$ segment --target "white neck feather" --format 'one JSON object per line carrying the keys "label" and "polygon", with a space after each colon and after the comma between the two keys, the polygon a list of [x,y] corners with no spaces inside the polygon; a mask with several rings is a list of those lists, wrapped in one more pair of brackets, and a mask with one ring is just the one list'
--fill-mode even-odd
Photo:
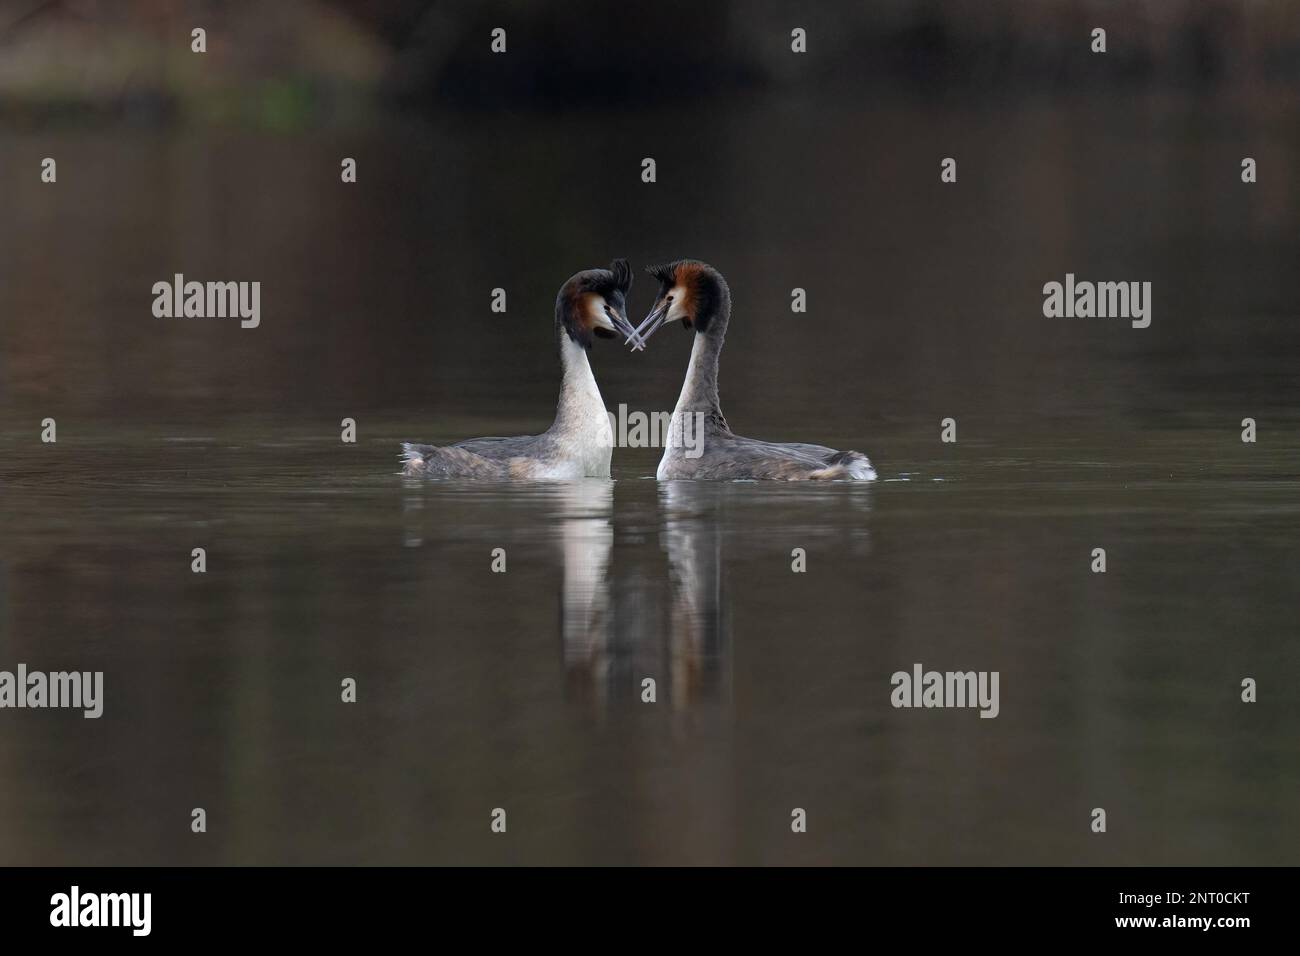
{"label": "white neck feather", "polygon": [[696,334],[694,340],[693,345],[683,385],[674,414],[681,412],[693,406],[697,400],[697,385],[702,364],[706,360],[703,354],[705,350],[705,343],[704,336]]}
{"label": "white neck feather", "polygon": [[584,475],[608,476],[613,443],[613,430],[602,398],[589,363],[587,351],[564,334],[561,346],[563,377],[556,418],[551,431],[567,448],[569,454],[582,461]]}

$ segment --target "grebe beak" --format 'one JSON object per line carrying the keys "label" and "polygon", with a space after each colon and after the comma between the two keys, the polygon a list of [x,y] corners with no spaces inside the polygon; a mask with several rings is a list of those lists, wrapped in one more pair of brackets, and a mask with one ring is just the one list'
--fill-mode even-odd
{"label": "grebe beak", "polygon": [[639,348],[644,349],[647,341],[662,325],[666,319],[672,304],[671,297],[666,297],[643,321],[633,332],[638,340],[633,349]]}
{"label": "grebe beak", "polygon": [[644,342],[637,330],[633,328],[627,318],[621,313],[613,312],[611,320],[614,327],[625,339],[625,344],[631,344],[634,350],[639,349],[644,349]]}
{"label": "grebe beak", "polygon": [[631,344],[636,348],[644,348],[644,344],[638,333],[631,325],[626,316],[612,307],[606,306],[602,312],[597,314],[593,318],[593,324],[596,329],[608,332],[616,332],[624,337],[626,344]]}

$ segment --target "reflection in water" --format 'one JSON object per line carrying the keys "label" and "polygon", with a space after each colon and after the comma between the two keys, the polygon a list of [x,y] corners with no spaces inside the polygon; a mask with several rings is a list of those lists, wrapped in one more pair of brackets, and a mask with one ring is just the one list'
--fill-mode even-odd
{"label": "reflection in water", "polygon": [[[655,679],[655,699],[680,712],[701,701],[730,702],[732,689],[732,601],[724,581],[724,542],[732,539],[751,560],[754,552],[767,552],[768,572],[788,576],[791,544],[814,549],[820,562],[836,552],[858,559],[870,553],[866,517],[871,511],[872,488],[858,483],[796,487],[685,481],[645,483],[589,479],[521,485],[450,482],[403,482],[402,541],[406,548],[430,548],[447,554],[438,560],[439,575],[455,567],[481,568],[497,545],[509,542],[509,580],[503,590],[490,583],[488,593],[518,595],[507,604],[514,612],[545,621],[547,596],[518,575],[558,582],[559,633],[566,692],[603,710],[606,704],[640,702],[645,677]],[[780,536],[764,533],[751,519],[755,508],[764,513],[793,511],[799,515]],[[452,615],[458,608],[442,604],[440,614]],[[462,545],[474,556],[462,560]],[[472,601],[464,609],[473,618]]]}
{"label": "reflection in water", "polygon": [[[105,718],[71,724],[11,712],[0,740],[0,816],[19,823],[0,832],[0,862],[188,863],[695,862],[1103,863],[1294,862],[1297,708],[1247,709],[1223,677],[1283,671],[1292,665],[1293,554],[1300,521],[1292,477],[1300,447],[1279,438],[1250,462],[1256,481],[1226,481],[1215,470],[1222,443],[1170,439],[1093,477],[1074,439],[1048,445],[1029,470],[1001,457],[900,462],[913,480],[828,487],[617,480],[539,485],[423,481],[408,489],[389,473],[388,446],[306,486],[298,474],[264,476],[265,450],[254,436],[179,459],[175,445],[148,441],[79,448],[83,469],[32,481],[46,448],[13,442],[1,458],[0,660],[105,671]],[[1000,671],[1005,703],[997,720],[892,709],[889,673],[914,662]],[[238,831],[224,842],[178,841],[159,823],[196,790],[226,795]],[[1059,811],[1091,793],[1119,793],[1142,827],[1123,842],[1088,841]],[[509,848],[480,834],[481,807],[517,804],[532,823]],[[1078,559],[1100,539],[1142,572],[1097,580]],[[795,805],[833,822],[792,841],[785,821]],[[162,494],[157,475],[201,459],[212,464]],[[1198,477],[1157,484],[1148,475],[1192,457]],[[334,690],[343,675],[360,677],[361,703],[343,709]],[[1224,540],[1243,541],[1230,589],[1221,584]],[[189,548],[209,545],[208,576],[189,574]],[[639,704],[640,679],[656,678],[659,704]],[[790,549],[807,548],[808,574],[791,574]],[[490,571],[495,548],[508,549],[509,573]]]}
{"label": "reflection in water", "polygon": [[419,525],[414,519],[416,513],[422,511],[424,504],[424,497],[419,493],[421,489],[417,479],[404,479],[403,483],[406,488],[406,492],[403,496],[402,501],[404,537],[403,542],[404,546],[410,548],[419,548],[423,543],[423,538],[419,530]]}
{"label": "reflection in water", "polygon": [[614,483],[594,480],[546,485],[555,505],[556,536],[563,564],[561,579],[561,632],[568,689],[604,705],[614,694],[640,700],[643,678],[654,678],[656,699],[681,710],[695,700],[728,697],[726,616],[723,612],[719,486],[695,482],[676,482],[660,484],[661,538],[669,567],[610,566],[614,540]]}
{"label": "reflection in water", "polygon": [[677,481],[660,483],[660,503],[663,514],[663,542],[668,557],[671,605],[667,635],[671,678],[671,700],[675,708],[682,708],[697,697],[730,696],[727,663],[728,638],[721,568],[720,485],[701,482]]}
{"label": "reflection in water", "polygon": [[[699,701],[731,700],[731,613],[724,585],[723,543],[728,534],[746,537],[745,523],[728,518],[728,504],[778,510],[799,502],[812,509],[791,540],[821,550],[843,548],[852,556],[866,555],[869,541],[864,518],[871,509],[871,488],[860,484],[799,488],[687,481],[653,483],[653,511],[648,513],[640,484],[623,483],[622,504],[616,507],[616,482],[601,479],[509,485],[444,482],[403,482],[402,541],[405,548],[446,547],[449,536],[473,539],[478,562],[498,543],[512,540],[509,566],[514,573],[536,573],[558,562],[560,638],[567,691],[602,708],[608,703],[640,701],[645,677],[655,680],[655,700],[680,711]],[[466,525],[465,508],[481,516],[481,522]],[[783,550],[773,565],[786,569],[789,550]],[[533,617],[545,615],[538,607],[516,606]],[[615,558],[616,537],[629,545]],[[642,547],[657,538],[661,548]],[[647,517],[652,533],[642,533]],[[771,548],[770,540],[754,547]]]}
{"label": "reflection in water", "polygon": [[611,521],[614,483],[603,478],[559,483],[553,487],[557,498],[558,540],[562,556],[561,628],[565,669],[571,687],[588,689],[600,704],[607,699],[611,673],[610,661],[611,627],[609,573],[613,534]]}

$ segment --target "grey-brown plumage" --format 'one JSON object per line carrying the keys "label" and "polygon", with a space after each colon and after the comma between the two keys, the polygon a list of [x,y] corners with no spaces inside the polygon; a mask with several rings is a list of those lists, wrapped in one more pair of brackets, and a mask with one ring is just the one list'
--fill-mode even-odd
{"label": "grey-brown plumage", "polygon": [[660,479],[771,480],[874,480],[877,474],[866,456],[856,451],[843,451],[806,443],[771,443],[734,435],[721,412],[718,394],[718,364],[731,313],[730,289],[720,274],[708,264],[692,260],[683,260],[649,270],[662,284],[654,307],[640,329],[646,340],[665,322],[680,320],[695,331],[691,357],[683,387],[670,424],[668,441],[656,475]]}
{"label": "grey-brown plumage", "polygon": [[527,478],[537,462],[552,457],[553,451],[547,440],[547,433],[535,436],[473,439],[447,446],[437,446],[407,442],[402,444],[404,465],[403,471],[405,475],[429,478],[515,479]]}
{"label": "grey-brown plumage", "polygon": [[822,446],[797,443],[769,443],[743,437],[719,430],[709,431],[707,427],[701,456],[694,459],[667,451],[661,462],[656,476],[662,480],[680,479],[715,480],[873,480],[876,476],[868,458],[857,451],[839,451]]}

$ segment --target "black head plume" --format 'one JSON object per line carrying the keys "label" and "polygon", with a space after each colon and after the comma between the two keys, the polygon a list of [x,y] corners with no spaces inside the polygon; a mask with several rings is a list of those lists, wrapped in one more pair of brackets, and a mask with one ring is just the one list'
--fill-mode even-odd
{"label": "black head plume", "polygon": [[646,271],[659,282],[666,284],[670,286],[674,283],[675,279],[676,262],[647,266]]}
{"label": "black head plume", "polygon": [[633,281],[633,274],[626,259],[620,258],[612,261],[609,270],[613,277],[614,287],[625,296],[630,289]]}

